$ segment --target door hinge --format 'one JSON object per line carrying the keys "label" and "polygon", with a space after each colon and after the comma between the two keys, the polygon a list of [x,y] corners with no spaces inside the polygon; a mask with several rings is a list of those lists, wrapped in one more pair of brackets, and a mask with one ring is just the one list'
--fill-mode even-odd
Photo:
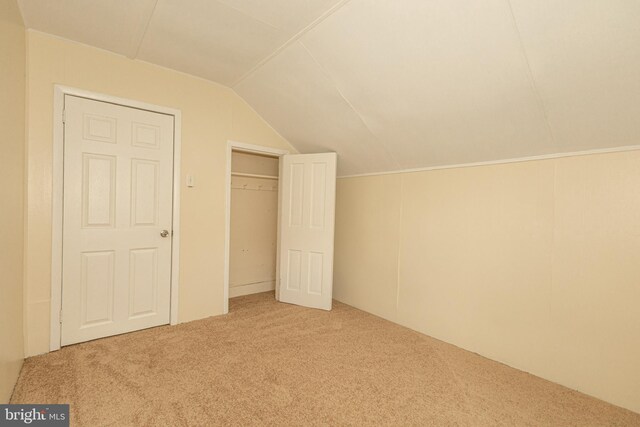
{"label": "door hinge", "polygon": [[62,324],[63,322],[63,313],[62,308],[59,313],[59,323]]}
{"label": "door hinge", "polygon": [[66,109],[63,109],[62,116],[62,122],[65,123],[66,123]]}

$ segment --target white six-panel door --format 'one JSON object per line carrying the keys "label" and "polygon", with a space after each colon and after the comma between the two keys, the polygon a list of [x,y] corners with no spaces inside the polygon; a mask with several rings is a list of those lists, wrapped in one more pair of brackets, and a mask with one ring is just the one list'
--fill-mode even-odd
{"label": "white six-panel door", "polygon": [[61,345],[70,344],[169,323],[170,318],[172,193],[174,124],[172,116],[66,95],[65,100],[64,158],[63,271]]}
{"label": "white six-panel door", "polygon": [[324,153],[320,154],[284,155],[281,161],[281,185],[279,273],[280,277],[279,297],[280,301],[315,308],[330,310],[332,299],[336,169],[337,157],[336,153]]}

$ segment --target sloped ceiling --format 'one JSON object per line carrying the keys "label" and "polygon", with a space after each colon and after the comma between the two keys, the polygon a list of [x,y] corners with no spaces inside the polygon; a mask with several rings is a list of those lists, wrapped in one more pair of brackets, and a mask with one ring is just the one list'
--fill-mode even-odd
{"label": "sloped ceiling", "polygon": [[338,151],[340,173],[347,175],[497,160],[576,151],[640,145],[640,1],[628,0],[187,0],[19,0],[28,27],[185,72],[230,86],[301,152]]}

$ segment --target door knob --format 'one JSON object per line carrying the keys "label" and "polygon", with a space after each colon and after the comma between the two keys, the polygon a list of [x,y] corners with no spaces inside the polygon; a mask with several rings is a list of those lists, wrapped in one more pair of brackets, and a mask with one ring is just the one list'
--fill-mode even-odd
{"label": "door knob", "polygon": [[167,230],[163,230],[160,232],[160,236],[164,238],[168,237],[169,233],[169,231]]}

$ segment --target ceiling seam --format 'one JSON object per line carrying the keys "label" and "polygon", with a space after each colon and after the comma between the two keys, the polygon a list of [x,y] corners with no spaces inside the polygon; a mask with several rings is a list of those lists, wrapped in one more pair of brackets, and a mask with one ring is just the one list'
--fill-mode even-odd
{"label": "ceiling seam", "polygon": [[308,32],[314,28],[323,21],[352,0],[341,0],[324,13],[298,32],[275,50],[271,53],[261,60],[248,71],[230,85],[232,89],[247,78],[272,59],[278,55],[289,46],[298,40]]}
{"label": "ceiling seam", "polygon": [[519,28],[511,2],[511,0],[504,0],[507,4],[509,12],[511,16],[512,22],[518,41],[523,58],[524,59],[529,76],[532,88],[534,92],[538,105],[542,112],[547,129],[552,142],[556,150],[558,150],[558,144],[549,120],[546,107],[541,95],[533,73],[533,72],[525,47],[521,32]]}
{"label": "ceiling seam", "polygon": [[216,3],[235,11],[236,12],[255,21],[268,26],[272,28],[273,29],[280,31],[285,31],[281,28],[279,28],[263,20],[253,16],[237,8],[223,2],[224,1],[216,0]]}
{"label": "ceiling seam", "polygon": [[155,12],[157,5],[158,0],[154,0],[153,5],[147,18],[142,29],[140,36],[134,51],[130,58],[137,59],[140,49],[145,38],[152,18]]}
{"label": "ceiling seam", "polygon": [[38,30],[29,27],[26,31],[40,34],[40,35],[66,42],[83,47],[97,50],[109,55],[115,55],[119,57],[126,58],[140,62],[163,70],[178,74],[182,76],[203,81],[209,84],[217,86],[225,90],[228,90],[237,96],[237,92],[228,86],[222,83],[183,71],[177,69],[151,62],[141,59],[128,57],[126,54],[109,50],[105,48],[99,47],[82,42],[70,39],[54,34],[48,33]]}
{"label": "ceiling seam", "polygon": [[387,154],[388,157],[392,160],[396,167],[400,168],[401,166],[399,162],[387,145],[375,134],[367,123],[363,116],[348,99],[340,89],[335,80],[321,63],[317,59],[305,45],[302,41],[298,41],[298,42],[316,64],[335,89],[341,98],[345,101],[348,106],[352,110],[362,123],[366,130],[370,133],[373,138],[379,142],[381,146]]}

